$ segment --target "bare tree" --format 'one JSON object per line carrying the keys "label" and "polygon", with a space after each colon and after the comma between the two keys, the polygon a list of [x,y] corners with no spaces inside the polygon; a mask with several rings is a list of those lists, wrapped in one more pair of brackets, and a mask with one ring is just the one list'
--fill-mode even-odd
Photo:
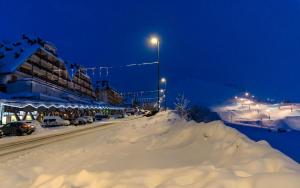
{"label": "bare tree", "polygon": [[175,109],[178,114],[181,118],[187,119],[188,113],[188,109],[187,109],[189,102],[185,97],[184,94],[180,94],[176,97],[175,101],[174,106],[175,104]]}

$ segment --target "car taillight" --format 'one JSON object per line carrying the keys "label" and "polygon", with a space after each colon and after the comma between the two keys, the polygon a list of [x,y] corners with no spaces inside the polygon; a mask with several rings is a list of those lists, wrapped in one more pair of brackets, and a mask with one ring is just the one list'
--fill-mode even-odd
{"label": "car taillight", "polygon": [[22,124],[21,127],[24,128],[29,128],[29,125],[27,124]]}

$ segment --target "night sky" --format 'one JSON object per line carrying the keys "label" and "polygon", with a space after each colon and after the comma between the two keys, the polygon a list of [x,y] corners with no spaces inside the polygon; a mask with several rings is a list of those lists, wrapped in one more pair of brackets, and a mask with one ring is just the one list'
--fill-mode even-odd
{"label": "night sky", "polygon": [[[216,104],[237,93],[246,90],[261,98],[289,99],[300,102],[300,0],[237,0],[233,1],[225,0],[191,0],[187,1],[171,0],[134,1],[96,0],[53,0],[49,1],[33,0],[0,0],[0,40],[14,40],[19,38],[22,33],[36,34],[56,45],[59,55],[63,59],[90,67],[97,66],[119,66],[127,64],[155,61],[156,55],[156,49],[147,43],[148,37],[154,34],[160,37],[161,45],[161,74],[168,79],[168,90],[169,106],[172,106],[174,98],[178,93],[184,93],[192,104],[200,104],[209,105]],[[137,68],[117,69],[110,70],[108,77],[113,87],[120,91],[145,90],[151,90],[156,89],[155,65]]]}

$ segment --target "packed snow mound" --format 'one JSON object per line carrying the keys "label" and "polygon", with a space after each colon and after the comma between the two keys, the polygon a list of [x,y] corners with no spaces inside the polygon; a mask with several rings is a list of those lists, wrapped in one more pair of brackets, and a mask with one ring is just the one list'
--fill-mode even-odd
{"label": "packed snow mound", "polygon": [[[62,161],[56,161],[62,169],[45,170],[51,166],[48,161],[36,161],[25,174],[11,170],[4,172],[0,169],[0,176],[6,176],[7,184],[0,178],[3,187],[10,187],[12,182],[17,181],[21,187],[30,187],[35,188],[39,187],[56,188],[81,187],[90,188],[174,188],[178,187],[193,188],[235,188],[264,188],[268,187],[277,188],[300,188],[300,165],[276,150],[272,149],[266,141],[254,142],[234,129],[226,126],[220,121],[205,123],[186,122],[171,112],[162,112],[153,117],[137,119],[117,126],[113,126],[101,136],[90,137],[93,141],[93,146],[88,139],[89,145],[85,144],[85,138],[81,142],[82,146],[72,147],[65,147],[55,154],[47,153],[52,159],[59,156]],[[61,170],[69,167],[69,170]]]}
{"label": "packed snow mound", "polygon": [[287,125],[290,129],[296,130],[300,131],[300,116],[291,116],[287,117],[283,120]]}

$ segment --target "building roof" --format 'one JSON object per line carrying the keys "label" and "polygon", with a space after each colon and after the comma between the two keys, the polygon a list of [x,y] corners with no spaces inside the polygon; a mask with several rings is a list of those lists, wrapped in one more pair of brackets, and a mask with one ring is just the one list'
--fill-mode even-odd
{"label": "building roof", "polygon": [[118,108],[110,106],[109,106],[105,104],[98,103],[94,104],[90,104],[72,103],[59,102],[45,101],[26,100],[14,99],[0,99],[0,105],[8,106],[13,107],[20,108],[24,108],[28,106],[30,106],[36,108],[42,107],[49,108],[53,107],[56,108],[73,108],[92,109],[121,109],[123,108],[117,107]]}
{"label": "building roof", "polygon": [[0,55],[1,53],[2,57],[0,60],[0,74],[14,72],[17,68],[23,64],[25,60],[38,50],[41,46],[38,44],[34,44],[30,45],[29,43],[24,40],[19,40],[19,41],[12,43],[4,44],[2,43],[0,50]]}
{"label": "building roof", "polygon": [[49,49],[49,46],[56,51],[56,47],[51,43],[40,38],[40,37],[32,35],[22,35],[22,38],[14,42],[9,42],[5,41],[0,43],[0,74],[7,74],[15,72],[26,60],[39,50],[41,50],[51,56],[55,56],[55,58],[63,64],[67,71],[69,78],[72,79],[76,74],[80,74],[80,75],[85,77],[89,80],[91,79],[86,73],[85,68],[77,64],[70,64],[70,66],[66,65],[67,62],[58,57],[56,53],[44,47],[46,45]]}

